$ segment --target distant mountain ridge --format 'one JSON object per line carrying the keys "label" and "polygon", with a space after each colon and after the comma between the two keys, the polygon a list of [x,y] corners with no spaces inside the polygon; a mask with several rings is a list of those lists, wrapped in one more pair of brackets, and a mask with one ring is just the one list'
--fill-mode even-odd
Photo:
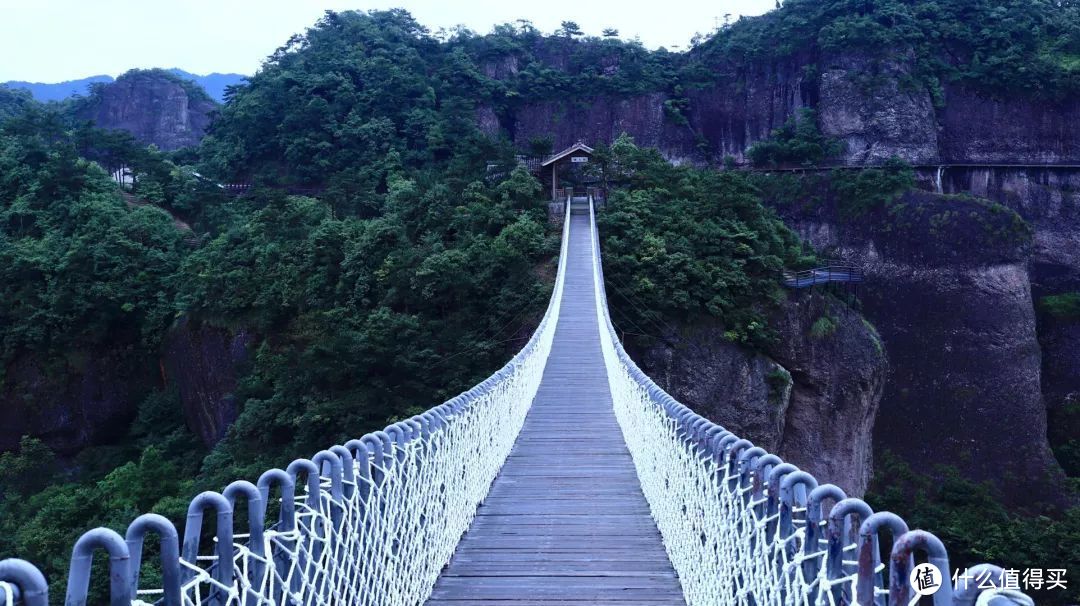
{"label": "distant mountain ridge", "polygon": [[[60,101],[78,95],[84,96],[88,94],[90,85],[94,83],[112,83],[116,79],[108,75],[95,75],[85,78],[55,83],[41,83],[21,81],[10,81],[2,84],[13,89],[24,89],[29,91],[35,100],[42,102],[53,101]],[[206,75],[197,75],[177,68],[165,70],[185,79],[191,80],[200,86],[216,101],[221,104],[224,100],[224,94],[226,87],[243,83],[248,76],[232,73],[213,73]]]}

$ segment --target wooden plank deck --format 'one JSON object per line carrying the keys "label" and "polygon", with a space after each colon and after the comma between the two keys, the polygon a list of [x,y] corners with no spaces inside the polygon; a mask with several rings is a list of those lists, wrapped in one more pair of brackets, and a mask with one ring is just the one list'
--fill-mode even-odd
{"label": "wooden plank deck", "polygon": [[600,346],[591,263],[591,239],[588,214],[572,214],[566,278],[559,324],[538,394],[515,446],[473,524],[435,586],[428,606],[461,606],[468,604],[511,606],[622,604],[640,606],[667,606],[686,603],[646,503],[613,410]]}

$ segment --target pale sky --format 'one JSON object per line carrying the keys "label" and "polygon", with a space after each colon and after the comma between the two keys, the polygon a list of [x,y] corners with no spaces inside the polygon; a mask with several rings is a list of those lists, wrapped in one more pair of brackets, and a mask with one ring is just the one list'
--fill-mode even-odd
{"label": "pale sky", "polygon": [[477,32],[487,33],[493,25],[526,18],[542,31],[551,33],[563,19],[577,22],[587,35],[599,35],[603,28],[615,27],[625,39],[637,37],[648,47],[686,48],[694,32],[710,33],[727,13],[733,17],[760,14],[774,7],[775,0],[537,0],[530,2],[471,0],[459,2],[432,0],[183,0],[0,0],[0,81],[15,80],[54,82],[101,74],[117,75],[131,68],[176,67],[198,74],[217,72],[255,73],[263,59],[293,35],[313,24],[327,10],[405,8],[432,31],[461,24]]}

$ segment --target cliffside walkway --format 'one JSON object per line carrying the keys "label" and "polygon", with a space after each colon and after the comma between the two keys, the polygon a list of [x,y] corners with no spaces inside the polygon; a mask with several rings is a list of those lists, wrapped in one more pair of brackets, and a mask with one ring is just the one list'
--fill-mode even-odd
{"label": "cliffside walkway", "polygon": [[783,277],[784,285],[790,288],[800,289],[834,282],[858,284],[864,281],[864,273],[862,269],[852,264],[835,263],[813,269],[795,272],[785,271]]}
{"label": "cliffside walkway", "polygon": [[511,453],[450,563],[435,586],[429,606],[477,604],[557,604],[565,606],[618,603],[648,606],[686,603],[637,478],[633,462],[616,421],[601,346],[601,335],[596,308],[588,206],[582,209],[578,202],[567,219],[571,222],[562,307],[549,358],[535,399]]}
{"label": "cliffside walkway", "polygon": [[[421,414],[262,474],[253,482],[238,479],[219,492],[205,491],[190,501],[182,535],[170,520],[153,513],[137,517],[123,535],[104,527],[85,532],[73,547],[64,603],[70,606],[108,603],[112,606],[420,606],[585,606],[702,606],[909,605],[916,596],[909,581],[916,553],[943,572],[934,606],[1033,605],[1016,591],[982,590],[989,583],[1001,586],[1002,569],[984,564],[957,575],[966,585],[953,588],[946,547],[931,533],[910,529],[899,516],[872,508],[685,408],[646,376],[622,348],[609,315],[592,200],[574,201],[564,224],[559,266],[548,308],[528,343],[505,366],[472,389]],[[0,604],[49,606],[48,583],[32,562],[0,560]],[[155,574],[143,574],[144,540],[154,534]],[[108,575],[108,596],[89,596],[92,575]],[[879,534],[893,538],[887,565],[880,559]],[[108,552],[108,571],[91,569],[98,551]]]}

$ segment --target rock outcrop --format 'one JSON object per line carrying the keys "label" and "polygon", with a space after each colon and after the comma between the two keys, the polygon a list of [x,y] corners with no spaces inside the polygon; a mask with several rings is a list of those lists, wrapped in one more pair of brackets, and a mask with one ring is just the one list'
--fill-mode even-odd
{"label": "rock outcrop", "polygon": [[249,348],[255,340],[249,332],[242,330],[234,332],[204,324],[195,326],[188,318],[182,318],[167,336],[162,355],[165,381],[167,385],[176,384],[188,427],[209,447],[221,440],[238,413],[233,396],[241,367],[247,361]]}
{"label": "rock outcrop", "polygon": [[1048,314],[1040,314],[1038,330],[1042,353],[1042,380],[1043,392],[1051,417],[1068,404],[1080,404],[1080,320],[1073,318],[1066,319],[1053,317]]}
{"label": "rock outcrop", "polygon": [[1028,231],[1011,212],[999,210],[984,201],[911,193],[888,210],[883,208],[861,217],[843,219],[830,204],[784,208],[785,220],[816,247],[862,266],[868,279],[860,288],[863,311],[879,330],[893,369],[885,388],[874,432],[875,449],[892,451],[923,473],[932,473],[936,465],[951,464],[972,479],[993,481],[1014,504],[1032,498],[1047,502],[1061,502],[1063,475],[1048,447],[1046,409],[1041,391],[1041,360],[1028,266]]}
{"label": "rock outcrop", "polygon": [[751,352],[724,339],[722,326],[712,324],[688,326],[679,334],[667,334],[664,340],[633,353],[644,371],[676,398],[712,420],[821,478],[842,487],[849,495],[863,495],[872,474],[872,428],[889,367],[879,337],[857,312],[829,297],[806,295],[788,300],[769,320],[781,339],[766,352]]}
{"label": "rock outcrop", "polygon": [[925,172],[921,178],[926,189],[940,188],[943,194],[965,193],[995,201],[1017,212],[1034,229],[1034,240],[1030,258],[1033,282],[1040,294],[1052,294],[1080,287],[1080,170],[1050,167],[948,167],[932,174]]}
{"label": "rock outcrop", "polygon": [[945,103],[937,115],[941,127],[940,154],[942,161],[952,163],[1033,164],[1080,164],[1080,101],[1074,100],[1056,103],[1022,98],[993,99],[977,92],[958,86],[947,86],[945,93]]}
{"label": "rock outcrop", "polygon": [[[1033,298],[1036,302],[1044,296],[1080,291],[1080,171],[1064,167],[950,167],[932,171],[924,171],[921,179],[924,187],[950,193],[968,193],[995,201],[1017,212],[1033,228],[1033,243],[1027,263]],[[1080,401],[1080,329],[1077,322],[1040,313],[1036,327],[1042,360],[1041,388],[1051,424],[1061,423],[1066,402]],[[1047,152],[1063,149],[1053,137],[1048,137]],[[1046,121],[1061,119],[1060,115],[1047,115]],[[1019,147],[1018,154],[1022,155],[1030,151]],[[1059,123],[1057,132],[1064,132]]]}
{"label": "rock outcrop", "polygon": [[[491,113],[482,111],[478,117],[484,132],[507,134],[523,149],[535,138],[551,138],[557,150],[582,140],[588,143],[609,142],[625,131],[639,144],[657,148],[672,161],[719,165],[727,155],[744,162],[746,149],[805,108],[816,109],[821,133],[842,140],[847,148],[839,162],[850,164],[880,163],[894,155],[916,164],[953,163],[1080,163],[1080,101],[1073,100],[1050,104],[1017,97],[993,99],[961,85],[946,85],[938,105],[928,89],[910,86],[914,56],[885,62],[854,53],[825,56],[804,53],[785,60],[744,65],[716,71],[714,83],[684,91],[685,109],[674,115],[664,107],[674,98],[668,90],[634,95],[599,95],[588,98],[526,103],[493,120]],[[481,68],[490,78],[509,79],[518,71],[516,61],[506,56],[491,58]],[[544,59],[557,70],[567,59],[557,52]]]}
{"label": "rock outcrop", "polygon": [[194,325],[184,317],[167,335],[159,358],[130,344],[119,344],[107,351],[75,351],[48,366],[33,356],[22,356],[7,366],[0,392],[0,452],[17,449],[21,436],[28,435],[39,438],[56,453],[64,457],[73,456],[83,449],[123,439],[143,400],[154,391],[176,386],[187,426],[209,447],[221,439],[237,414],[232,395],[254,338],[246,330],[233,332],[206,325]]}
{"label": "rock outcrop", "polygon": [[847,164],[881,164],[895,155],[916,164],[937,162],[939,156],[937,127],[932,99],[926,89],[906,90],[900,84],[910,77],[908,64],[894,62],[882,63],[868,61],[860,56],[839,56],[826,61],[819,79],[818,121],[822,134],[841,140],[844,145],[842,161]]}
{"label": "rock outcrop", "polygon": [[125,348],[116,351],[100,352],[70,352],[65,358],[53,360],[49,366],[35,357],[25,356],[8,365],[0,396],[0,452],[18,449],[21,436],[28,435],[41,439],[48,447],[61,456],[70,456],[89,446],[106,443],[123,436],[136,413],[138,404],[154,387],[154,378],[159,374],[152,360],[133,358]]}
{"label": "rock outcrop", "polygon": [[99,128],[124,130],[129,132],[140,142],[154,145],[163,150],[173,150],[198,144],[209,125],[216,103],[198,86],[162,70],[135,70],[122,75],[113,83],[98,85],[77,111],[79,118],[92,121]]}

